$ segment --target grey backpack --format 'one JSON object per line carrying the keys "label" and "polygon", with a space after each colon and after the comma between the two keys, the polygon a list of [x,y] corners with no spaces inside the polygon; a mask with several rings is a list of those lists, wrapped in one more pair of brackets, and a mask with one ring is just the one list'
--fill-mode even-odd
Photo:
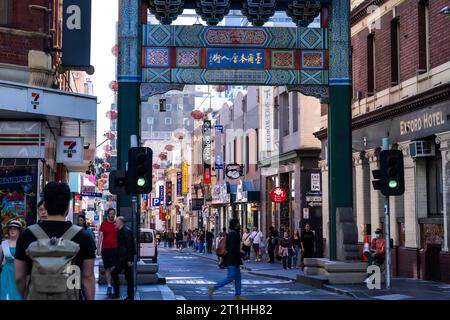
{"label": "grey backpack", "polygon": [[72,267],[74,259],[80,249],[79,244],[72,241],[73,237],[83,229],[79,226],[73,225],[59,238],[54,237],[50,238],[38,224],[29,227],[29,229],[38,240],[32,242],[26,250],[26,253],[33,263],[30,280],[26,300],[79,300],[79,290],[74,285],[70,285],[70,277],[73,273]]}

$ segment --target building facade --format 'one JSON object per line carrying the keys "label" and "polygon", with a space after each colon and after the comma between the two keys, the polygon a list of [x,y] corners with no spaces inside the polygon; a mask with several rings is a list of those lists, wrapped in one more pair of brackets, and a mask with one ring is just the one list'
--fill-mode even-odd
{"label": "building facade", "polygon": [[[449,183],[450,174],[448,160],[450,129],[450,45],[449,36],[450,20],[448,16],[439,12],[449,3],[445,0],[408,0],[402,1],[382,0],[371,3],[359,2],[353,7],[351,18],[351,32],[353,55],[353,107],[352,111],[353,149],[354,208],[361,244],[366,231],[372,235],[377,228],[384,228],[384,198],[379,191],[372,189],[372,170],[379,169],[379,154],[382,148],[382,139],[389,139],[389,148],[402,150],[404,156],[405,194],[391,199],[390,231],[393,240],[392,261],[393,275],[450,282],[450,262]],[[315,134],[321,139],[323,148],[321,166],[324,185],[324,200],[327,199],[326,182],[328,178],[327,153],[326,108],[322,108],[322,129]],[[328,221],[328,204],[324,203],[324,227],[325,233]]]}

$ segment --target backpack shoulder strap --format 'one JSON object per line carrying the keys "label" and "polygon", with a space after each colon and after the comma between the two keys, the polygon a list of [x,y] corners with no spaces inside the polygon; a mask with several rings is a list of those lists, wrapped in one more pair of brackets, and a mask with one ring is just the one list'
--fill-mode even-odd
{"label": "backpack shoulder strap", "polygon": [[38,240],[45,239],[49,239],[48,235],[46,233],[39,224],[36,224],[32,225],[28,228],[37,239]]}
{"label": "backpack shoulder strap", "polygon": [[69,241],[73,239],[83,228],[79,226],[75,225],[72,225],[62,236],[63,239]]}

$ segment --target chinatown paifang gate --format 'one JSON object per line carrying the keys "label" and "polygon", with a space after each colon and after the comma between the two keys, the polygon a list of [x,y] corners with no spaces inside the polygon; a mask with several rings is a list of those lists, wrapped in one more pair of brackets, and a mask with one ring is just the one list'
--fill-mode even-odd
{"label": "chinatown paifang gate", "polygon": [[[339,261],[345,261],[353,267],[346,269],[345,275],[358,275],[354,279],[364,279],[366,275],[360,264],[354,262],[360,259],[357,249],[357,228],[353,220],[351,128],[350,16],[350,0],[219,0],[215,1],[197,0],[119,0],[118,111],[118,170],[125,170],[131,134],[140,136],[139,117],[140,103],[153,95],[166,93],[171,90],[183,90],[184,85],[192,84],[205,85],[245,85],[286,86],[288,90],[320,98],[322,103],[328,103],[329,171],[329,226],[327,240],[327,254],[334,265]],[[240,10],[253,27],[236,27],[216,26],[231,10]],[[276,11],[285,11],[295,24],[297,28],[262,27]],[[170,25],[185,9],[193,9],[208,25]],[[312,264],[305,269],[305,274],[327,274],[331,272],[325,261],[312,261],[322,259],[310,259]],[[131,215],[131,196],[120,196],[118,206],[120,214],[126,217]],[[306,27],[320,14],[321,28],[310,28]],[[147,24],[148,10],[161,23],[157,25]]]}

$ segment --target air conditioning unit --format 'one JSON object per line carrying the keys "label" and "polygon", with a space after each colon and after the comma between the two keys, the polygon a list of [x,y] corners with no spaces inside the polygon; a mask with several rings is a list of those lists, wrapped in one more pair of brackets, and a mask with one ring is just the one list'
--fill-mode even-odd
{"label": "air conditioning unit", "polygon": [[435,152],[434,143],[431,141],[414,141],[409,144],[409,150],[410,156],[414,158],[421,157],[430,157],[435,156]]}

